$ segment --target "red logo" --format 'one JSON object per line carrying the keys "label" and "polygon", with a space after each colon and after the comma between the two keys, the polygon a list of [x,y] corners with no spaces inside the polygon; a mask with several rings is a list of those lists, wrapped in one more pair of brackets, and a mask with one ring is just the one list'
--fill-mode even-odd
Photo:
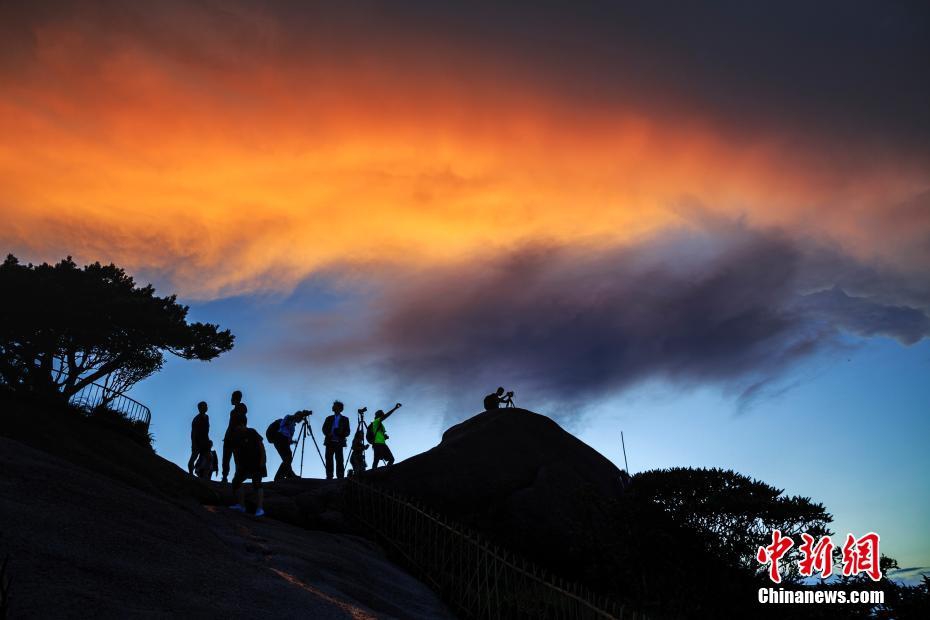
{"label": "red logo", "polygon": [[834,546],[829,536],[825,536],[819,540],[816,544],[813,544],[815,539],[805,532],[801,535],[804,542],[799,548],[803,555],[799,563],[799,572],[801,576],[812,576],[814,571],[821,572],[821,578],[827,578],[832,574],[833,558],[833,552]]}
{"label": "red logo", "polygon": [[770,563],[770,577],[773,582],[777,583],[781,583],[781,578],[778,568],[778,561],[794,544],[793,540],[789,537],[782,537],[780,530],[775,529],[772,534],[772,544],[766,547],[759,547],[757,554],[757,560],[763,564]]}
{"label": "red logo", "polygon": [[848,534],[846,542],[843,547],[843,575],[848,576],[866,573],[874,582],[881,579],[881,575],[879,563],[879,544],[880,538],[878,534],[871,532],[857,539],[852,534]]}
{"label": "red logo", "polygon": [[[865,573],[873,580],[878,582],[881,578],[879,545],[880,536],[872,531],[858,539],[849,533],[842,549],[842,574],[847,577]],[[801,534],[803,542],[798,548],[802,556],[798,563],[800,576],[811,577],[816,572],[820,573],[821,578],[828,578],[833,572],[833,555],[835,546],[830,537],[825,536],[818,540],[806,533]],[[780,530],[773,530],[771,545],[759,546],[756,557],[759,564],[769,564],[769,576],[774,583],[781,583],[779,561],[795,544],[790,536],[782,536]]]}

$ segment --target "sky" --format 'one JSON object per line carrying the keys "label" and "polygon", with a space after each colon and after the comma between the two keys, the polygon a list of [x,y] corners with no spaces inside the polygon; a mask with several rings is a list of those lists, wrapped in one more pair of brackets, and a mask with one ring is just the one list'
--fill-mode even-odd
{"label": "sky", "polygon": [[[619,432],[624,431],[631,471],[688,465],[728,467],[825,504],[840,535],[879,531],[883,549],[907,568],[929,567],[930,380],[930,11],[917,2],[639,3],[591,2],[166,2],[0,2],[0,248],[28,261],[114,262],[191,306],[191,319],[219,323],[237,335],[235,350],[208,364],[174,360],[131,392],[152,408],[158,453],[182,465],[188,457],[188,424],[199,399],[208,401],[216,430],[226,422],[229,391],[242,388],[256,429],[297,408],[312,408],[317,429],[334,398],[373,410],[404,402],[390,422],[392,450],[402,459],[436,445],[444,428],[477,412],[484,394],[501,384],[515,390],[517,404],[548,415],[620,465]],[[304,467],[320,475],[312,453]]]}

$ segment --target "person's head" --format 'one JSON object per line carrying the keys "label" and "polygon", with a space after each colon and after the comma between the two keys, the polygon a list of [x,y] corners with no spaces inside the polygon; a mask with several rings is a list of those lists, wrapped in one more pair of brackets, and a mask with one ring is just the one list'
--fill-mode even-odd
{"label": "person's head", "polygon": [[376,411],[374,415],[375,419],[379,419],[383,418],[384,414],[383,410],[380,410],[380,409]]}
{"label": "person's head", "polygon": [[198,403],[197,407],[199,412],[202,413],[206,413],[208,409],[208,404],[204,401],[202,401]]}
{"label": "person's head", "polygon": [[237,390],[233,392],[232,391],[231,400],[231,405],[235,405],[241,402],[242,398],[242,392],[238,390]]}
{"label": "person's head", "polygon": [[498,396],[502,396],[503,395],[505,390],[504,389],[503,387],[498,387],[496,391],[496,393]]}
{"label": "person's head", "polygon": [[335,400],[332,406],[332,411],[335,413],[340,413],[344,410],[344,406],[342,402]]}

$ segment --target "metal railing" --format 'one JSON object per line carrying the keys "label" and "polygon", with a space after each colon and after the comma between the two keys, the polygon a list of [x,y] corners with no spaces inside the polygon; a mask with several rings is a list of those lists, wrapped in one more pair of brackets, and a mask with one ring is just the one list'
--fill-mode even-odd
{"label": "metal railing", "polygon": [[347,512],[376,535],[407,568],[438,592],[455,613],[464,618],[508,619],[539,618],[615,620],[645,620],[644,615],[612,599],[595,594],[579,584],[567,582],[519,556],[492,543],[479,534],[446,519],[432,510],[392,492],[378,488],[351,478],[348,482],[345,496]]}
{"label": "metal railing", "polygon": [[69,398],[69,402],[74,405],[91,411],[97,407],[104,406],[121,414],[130,421],[142,424],[147,433],[151,419],[151,411],[147,406],[132,398],[122,393],[117,392],[97,383],[90,383]]}

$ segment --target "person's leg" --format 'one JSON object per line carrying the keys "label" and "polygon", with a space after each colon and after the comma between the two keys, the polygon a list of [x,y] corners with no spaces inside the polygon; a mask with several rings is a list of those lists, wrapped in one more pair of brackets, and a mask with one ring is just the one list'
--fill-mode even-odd
{"label": "person's leg", "polygon": [[387,466],[393,465],[395,460],[391,451],[387,444],[382,444],[383,448],[382,453],[382,458],[384,459]]}
{"label": "person's leg", "polygon": [[334,446],[333,449],[335,454],[336,462],[336,474],[338,479],[344,479],[344,448],[340,446]]}
{"label": "person's leg", "polygon": [[274,477],[275,482],[288,478],[293,474],[290,462],[292,457],[290,451],[290,446],[286,439],[281,438],[275,441],[273,444],[282,461]]}
{"label": "person's leg", "polygon": [[189,474],[193,475],[194,471],[194,467],[200,453],[198,445],[196,443],[192,443],[191,451],[191,455],[188,462],[188,470]]}
{"label": "person's leg", "polygon": [[377,469],[380,459],[381,461],[382,451],[381,449],[384,444],[372,444],[373,452],[373,459],[372,470]]}
{"label": "person's leg", "polygon": [[203,465],[204,464],[202,452],[198,452],[193,465],[193,475],[198,477],[202,477]]}
{"label": "person's leg", "polygon": [[196,461],[195,462],[195,473],[203,478],[210,478],[213,466],[213,457],[211,449],[212,445],[208,442],[199,446],[199,453]]}
{"label": "person's leg", "polygon": [[222,458],[222,481],[227,482],[230,469],[230,462],[232,458],[232,451],[230,442],[225,437],[223,441]]}
{"label": "person's leg", "polygon": [[285,456],[284,458],[286,463],[285,474],[287,478],[298,478],[298,476],[293,469],[293,461],[294,455],[291,451],[291,444],[287,440],[283,440],[282,450]]}
{"label": "person's leg", "polygon": [[256,507],[255,516],[264,516],[263,503],[263,489],[261,477],[258,476],[253,479],[253,488],[256,493]]}
{"label": "person's leg", "polygon": [[335,452],[335,446],[330,445],[326,444],[325,447],[325,461],[326,477],[328,480],[333,478],[333,468]]}
{"label": "person's leg", "polygon": [[232,483],[233,494],[236,501],[235,505],[230,506],[231,509],[243,512],[245,511],[244,504],[244,488],[242,485],[246,477],[240,475],[240,471],[238,469],[233,478]]}

